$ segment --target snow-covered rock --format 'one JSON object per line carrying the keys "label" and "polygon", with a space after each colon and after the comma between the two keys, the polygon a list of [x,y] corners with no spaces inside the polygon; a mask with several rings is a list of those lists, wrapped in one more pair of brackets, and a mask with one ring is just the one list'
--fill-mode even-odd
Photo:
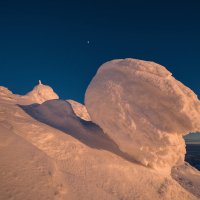
{"label": "snow-covered rock", "polygon": [[200,104],[198,98],[191,90],[175,79],[169,71],[164,67],[158,64],[151,62],[133,59],[118,59],[106,63],[102,65],[88,87],[85,97],[85,104],[91,118],[95,123],[99,125],[110,138],[114,140],[122,151],[127,153],[144,165],[157,169],[165,170],[169,172],[172,166],[179,164],[183,164],[185,152],[185,143],[182,136],[190,132],[195,132],[200,131]]}
{"label": "snow-covered rock", "polygon": [[33,90],[26,94],[24,97],[29,99],[33,102],[38,103],[42,103],[48,100],[54,99],[58,99],[59,98],[58,96],[53,90],[50,86],[42,84],[40,80],[39,83],[39,84],[33,88]]}
{"label": "snow-covered rock", "polygon": [[91,121],[90,117],[87,111],[85,106],[80,103],[73,100],[67,100],[71,105],[76,115],[82,119],[87,121]]}

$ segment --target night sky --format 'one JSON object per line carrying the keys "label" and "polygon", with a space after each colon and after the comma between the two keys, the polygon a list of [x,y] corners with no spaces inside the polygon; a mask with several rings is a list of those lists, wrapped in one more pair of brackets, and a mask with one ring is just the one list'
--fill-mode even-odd
{"label": "night sky", "polygon": [[177,3],[173,3],[169,1],[108,1],[110,0],[92,1],[68,1],[70,0],[61,1],[57,0],[39,1],[34,0],[18,1],[0,0],[0,85],[7,87],[15,93],[24,94],[29,91],[37,84],[40,78],[44,84],[50,85],[62,99],[73,99],[80,102],[83,102],[85,91],[90,81],[95,74],[100,65],[109,60],[117,58],[125,58],[129,57],[154,61],[165,66],[172,72],[175,77],[196,92],[200,97],[200,3],[196,3],[191,1]]}

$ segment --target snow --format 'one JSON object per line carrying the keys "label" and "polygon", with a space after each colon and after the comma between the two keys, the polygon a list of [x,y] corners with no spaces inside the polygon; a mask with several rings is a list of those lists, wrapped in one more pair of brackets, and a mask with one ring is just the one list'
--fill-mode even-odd
{"label": "snow", "polygon": [[3,96],[7,96],[12,94],[13,93],[9,90],[8,89],[8,88],[1,86],[0,87],[0,95]]}
{"label": "snow", "polygon": [[52,99],[56,99],[60,98],[58,96],[53,90],[50,86],[42,84],[40,80],[39,79],[39,84],[33,88],[33,90],[25,95],[24,98],[27,98],[33,102],[38,103],[42,103],[48,100]]}
{"label": "snow", "polygon": [[198,170],[192,167],[187,163],[182,164],[184,165],[178,166],[173,167],[172,172],[172,177],[184,188],[192,193],[200,199],[200,174]]}
{"label": "snow", "polygon": [[45,153],[39,150],[31,144],[24,139],[17,135],[10,129],[3,126],[5,125],[0,124],[0,141],[4,141],[0,145],[0,178],[1,176],[0,185],[0,199],[5,200],[12,199],[16,200],[25,199],[53,199],[55,189],[52,183],[52,176],[53,164],[49,158],[45,154]]}
{"label": "snow", "polygon": [[191,143],[196,144],[194,143],[199,144],[200,144],[200,133],[199,132],[197,133],[191,133],[185,136],[184,138],[186,142],[186,143],[190,144],[188,143],[193,144]]}
{"label": "snow", "polygon": [[182,136],[192,132],[200,131],[200,104],[198,98],[191,90],[175,79],[169,71],[164,67],[158,64],[151,62],[133,59],[118,59],[106,63],[102,65],[86,90],[85,101],[86,107],[92,120],[101,127],[106,134],[117,144],[122,151],[127,153],[142,164],[170,174],[171,167],[178,164],[180,165],[184,163],[185,149],[185,143]]}
{"label": "snow", "polygon": [[[0,87],[0,189],[0,199],[7,200],[33,200],[37,199],[44,200],[63,200],[67,199],[74,200],[117,200],[122,199],[131,200],[135,199],[140,200],[195,200],[199,199],[200,183],[200,173],[196,170],[186,163],[173,167],[171,174],[160,173],[156,170],[144,166],[137,162],[128,154],[121,151],[116,143],[107,136],[100,127],[89,120],[85,120],[89,116],[84,106],[74,101],[66,101],[58,99],[49,99],[52,95],[48,95],[48,100],[40,103],[41,99],[31,97],[16,95],[4,88]],[[39,96],[47,96],[45,88]]]}
{"label": "snow", "polygon": [[82,119],[87,121],[91,121],[90,117],[85,106],[84,105],[73,100],[67,100],[71,105],[76,115]]}

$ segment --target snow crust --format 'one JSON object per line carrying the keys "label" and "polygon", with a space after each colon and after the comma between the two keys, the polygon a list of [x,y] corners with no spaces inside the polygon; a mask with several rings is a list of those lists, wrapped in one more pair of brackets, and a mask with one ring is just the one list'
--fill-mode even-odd
{"label": "snow crust", "polygon": [[62,128],[63,131],[65,128],[69,131],[77,129],[80,125],[80,122],[78,118],[74,112],[69,102],[62,100],[54,99],[56,100],[48,100],[41,104],[33,104],[33,106],[22,106],[27,112],[28,113],[35,118],[40,121],[50,125],[57,128]]}
{"label": "snow crust", "polygon": [[179,166],[175,166],[172,168],[172,172],[171,174],[174,179],[184,188],[189,191],[193,194],[200,199],[200,174],[198,170],[192,167],[187,163],[183,163],[185,164]]}
{"label": "snow crust", "polygon": [[[50,100],[56,95],[47,95],[45,87],[40,82],[38,87],[42,87],[42,92],[39,96],[46,97],[48,100],[40,104],[41,99],[37,95],[23,96],[14,94],[6,88],[0,86],[0,192],[0,199],[7,200],[13,199],[16,200],[33,200],[37,199],[44,200],[63,200],[67,199],[74,200],[117,200],[122,199],[131,200],[135,199],[140,200],[196,200],[200,198],[200,172],[186,163],[173,167],[171,174],[160,173],[156,170],[143,166],[136,161],[134,157],[122,152],[116,143],[107,136],[100,127],[89,120],[86,108],[81,104],[72,100],[66,101],[58,99]],[[117,132],[116,126],[123,122],[126,127],[126,121],[120,121],[114,117],[111,123]],[[109,103],[107,115],[111,111],[109,110],[114,105]],[[97,110],[96,111],[102,118],[102,113]],[[152,110],[151,114],[155,119],[155,114]],[[181,137],[183,133],[181,132],[176,134]],[[190,111],[196,105],[191,106]],[[104,102],[105,95],[101,100]],[[130,143],[135,144],[131,139]],[[134,98],[134,102],[139,102]],[[169,134],[174,135],[174,131]],[[106,115],[103,116],[107,119]]]}
{"label": "snow crust", "polygon": [[67,100],[71,105],[76,115],[82,119],[87,121],[91,121],[90,117],[85,106],[82,104],[73,100]]}
{"label": "snow crust", "polygon": [[175,79],[169,71],[164,67],[156,63],[134,59],[120,59],[113,60],[102,65],[88,87],[85,96],[85,104],[91,118],[96,124],[98,124],[109,137],[114,140],[122,151],[127,153],[142,164],[156,169],[170,171],[171,167],[178,164],[183,164],[185,152],[185,143],[182,137],[190,132],[195,132],[200,131],[200,104],[198,98],[191,90]]}
{"label": "snow crust", "polygon": [[40,80],[39,83],[39,84],[33,88],[33,90],[28,93],[23,97],[28,98],[31,100],[36,103],[42,103],[48,100],[55,99],[59,99],[58,95],[56,94],[50,86],[42,84]]}
{"label": "snow crust", "polygon": [[[17,200],[26,199],[33,200],[37,199],[44,200],[48,199],[57,200],[81,200],[91,199],[100,200],[115,200],[124,199],[131,200],[135,199],[142,200],[181,200],[197,200],[199,197],[200,173],[188,165],[187,170],[180,166],[180,170],[174,169],[173,176],[160,174],[156,171],[141,165],[128,157],[119,150],[118,146],[103,133],[101,129],[90,121],[85,121],[76,116],[70,104],[63,100],[50,100],[41,104],[33,103],[31,99],[26,98],[24,102],[20,99],[24,96],[12,95],[0,95],[0,189],[0,199],[8,200],[13,199]],[[22,101],[24,105],[19,105]]]}
{"label": "snow crust", "polygon": [[2,96],[11,95],[12,93],[8,88],[1,86],[0,87],[0,95]]}

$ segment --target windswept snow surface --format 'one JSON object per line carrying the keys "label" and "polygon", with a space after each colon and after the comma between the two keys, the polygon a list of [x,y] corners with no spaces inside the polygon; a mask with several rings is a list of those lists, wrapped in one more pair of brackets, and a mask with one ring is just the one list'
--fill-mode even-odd
{"label": "windswept snow surface", "polygon": [[5,200],[80,200],[169,200],[196,200],[200,198],[200,173],[189,165],[178,166],[172,170],[172,176],[169,174],[162,174],[155,170],[141,165],[125,153],[123,153],[113,141],[96,125],[93,122],[84,120],[74,112],[76,109],[75,103],[73,109],[69,103],[63,100],[49,100],[39,104],[31,98],[26,97],[13,94],[6,88],[0,86],[0,199]]}
{"label": "windswept snow surface", "polygon": [[24,97],[29,99],[33,102],[38,103],[42,103],[48,100],[54,99],[58,99],[59,98],[58,96],[53,90],[50,86],[42,84],[40,80],[39,83],[39,84],[33,88],[33,90],[25,95]]}
{"label": "windswept snow surface", "polygon": [[191,90],[175,79],[169,71],[164,67],[158,64],[151,62],[133,59],[121,59],[108,62],[102,65],[91,82],[86,92],[85,99],[86,107],[92,120],[102,128],[107,135],[116,142],[120,149],[130,155],[145,166],[149,166],[169,173],[172,166],[184,163],[185,149],[185,143],[183,139],[183,135],[193,132],[200,131],[200,103],[197,97]]}
{"label": "windswept snow surface", "polygon": [[89,121],[91,121],[90,117],[87,111],[85,106],[73,100],[67,100],[71,105],[73,109],[77,116],[84,120]]}

